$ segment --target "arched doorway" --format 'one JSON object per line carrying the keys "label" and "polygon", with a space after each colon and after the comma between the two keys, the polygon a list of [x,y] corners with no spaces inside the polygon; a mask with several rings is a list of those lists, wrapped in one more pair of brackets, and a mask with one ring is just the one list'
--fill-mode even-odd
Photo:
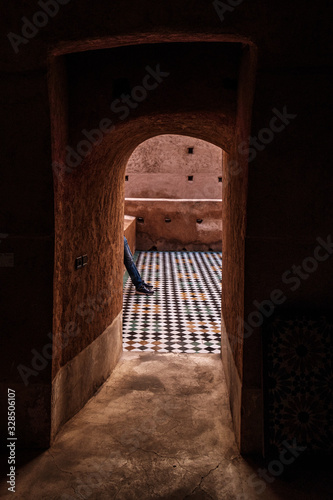
{"label": "arched doorway", "polygon": [[[173,40],[179,46],[166,44],[170,39],[157,38],[153,46],[135,45],[107,51],[95,50],[112,46],[112,42],[105,40],[98,45],[85,42],[79,49],[91,52],[59,56],[76,49],[72,46],[57,49],[50,69],[51,101],[53,105],[53,154],[55,173],[56,241],[54,311],[54,347],[53,370],[52,437],[61,425],[77,411],[107,377],[117,361],[121,348],[121,260],[123,208],[123,181],[128,158],[140,143],[158,134],[182,134],[210,141],[225,150],[223,178],[224,220],[223,250],[225,257],[224,290],[222,294],[223,309],[227,312],[221,322],[225,327],[225,367],[237,440],[242,449],[246,450],[246,444],[242,436],[240,415],[244,374],[242,370],[243,343],[239,318],[243,317],[244,270],[244,247],[246,212],[247,158],[238,151],[238,144],[248,139],[255,72],[255,48],[233,38],[231,43],[219,43],[227,37],[193,36],[174,35]],[[206,52],[213,48],[211,56],[215,58],[218,50],[222,68],[218,84],[205,73],[205,57],[201,57],[200,80],[194,80],[188,72],[172,80],[173,73],[159,61],[170,61],[170,48],[174,56],[181,50],[186,50],[188,68],[193,68],[196,51]],[[131,60],[141,53],[150,63],[136,68],[134,86],[129,78],[123,76],[124,49],[131,53]],[[147,81],[153,87],[153,77],[163,91],[160,95],[140,91]],[[109,104],[119,111],[117,124],[111,123],[104,111]],[[136,100],[130,100],[120,116],[119,96],[128,95],[129,87]],[[88,264],[73,273],[73,264],[78,256],[87,255]],[[111,62],[118,65],[118,79],[110,72]],[[82,379],[79,367],[88,363],[90,368]],[[64,105],[66,92],[69,97],[69,109]],[[98,366],[90,361],[99,356]],[[162,81],[170,76],[169,87]],[[107,345],[108,358],[102,355]],[[75,387],[76,395],[68,405]],[[110,57],[110,65],[105,64],[105,58]],[[134,41],[123,40],[124,46]],[[107,83],[112,90],[107,94]],[[215,88],[214,96],[208,89]],[[179,98],[179,85],[183,91]],[[258,432],[257,443],[262,440]]]}

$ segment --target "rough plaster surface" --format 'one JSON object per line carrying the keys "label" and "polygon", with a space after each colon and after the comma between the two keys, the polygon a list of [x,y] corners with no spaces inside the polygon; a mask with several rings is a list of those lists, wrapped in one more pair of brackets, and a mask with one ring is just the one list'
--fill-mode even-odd
{"label": "rough plaster surface", "polygon": [[[138,250],[149,250],[154,249],[162,251],[175,251],[185,249],[191,251],[206,251],[211,250],[222,251],[222,201],[218,200],[155,199],[131,198],[125,198],[125,212],[142,219],[144,223],[137,219],[136,232],[136,244]],[[171,221],[166,223],[166,219]]]}
{"label": "rough plaster surface", "polygon": [[[125,198],[139,198],[218,199],[222,199],[222,183],[218,181],[222,174],[222,149],[212,144],[195,138],[171,135],[163,135],[149,139],[138,146],[129,159],[126,169],[126,175],[128,179],[125,183]],[[193,147],[193,154],[188,153],[188,147]],[[193,180],[189,181],[187,176],[192,176]]]}
{"label": "rough plaster surface", "polygon": [[227,389],[229,396],[229,402],[231,414],[232,415],[233,427],[236,441],[239,447],[241,447],[241,407],[242,403],[241,399],[242,391],[242,381],[239,375],[238,371],[231,348],[229,338],[226,329],[223,313],[222,310],[221,319],[221,354]]}
{"label": "rough plaster surface", "polygon": [[120,313],[108,328],[88,346],[75,357],[59,370],[52,383],[52,410],[51,433],[51,440],[53,440],[60,427],[70,418],[81,409],[86,402],[109,376],[115,367],[118,361],[122,351],[122,314]]}
{"label": "rough plaster surface", "polygon": [[209,354],[188,355],[184,354],[126,353],[110,377],[100,390],[74,418],[63,427],[51,448],[20,469],[15,494],[6,492],[3,482],[0,490],[2,498],[66,500],[74,499],[113,500],[295,500],[331,499],[329,473],[322,470],[310,475],[305,471],[286,470],[288,480],[278,477],[267,483],[258,477],[258,469],[264,464],[247,461],[239,455],[234,439],[226,388],[220,356]]}

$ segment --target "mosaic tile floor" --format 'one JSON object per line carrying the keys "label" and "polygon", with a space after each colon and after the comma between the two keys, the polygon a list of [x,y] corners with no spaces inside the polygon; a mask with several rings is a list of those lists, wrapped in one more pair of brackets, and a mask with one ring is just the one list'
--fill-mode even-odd
{"label": "mosaic tile floor", "polygon": [[135,256],[138,269],[144,280],[155,286],[155,294],[151,296],[137,295],[131,281],[126,273],[124,280],[123,324],[123,347],[125,351],[150,351],[184,353],[219,353],[220,349],[222,254],[213,252],[137,252]]}

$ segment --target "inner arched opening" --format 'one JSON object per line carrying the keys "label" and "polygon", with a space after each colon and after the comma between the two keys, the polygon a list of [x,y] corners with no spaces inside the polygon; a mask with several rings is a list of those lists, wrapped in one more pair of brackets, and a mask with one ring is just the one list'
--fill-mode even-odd
{"label": "inner arched opening", "polygon": [[153,137],[139,145],[128,160],[125,176],[124,233],[139,273],[133,272],[132,261],[125,260],[129,272],[124,275],[123,336],[123,351],[139,352],[207,353],[221,354],[221,332],[222,224],[222,149],[206,141],[188,136],[166,134]]}

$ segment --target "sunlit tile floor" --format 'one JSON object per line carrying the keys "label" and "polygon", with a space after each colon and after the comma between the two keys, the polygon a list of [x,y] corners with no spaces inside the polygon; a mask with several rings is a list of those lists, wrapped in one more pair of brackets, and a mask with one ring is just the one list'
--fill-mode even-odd
{"label": "sunlit tile floor", "polygon": [[137,295],[131,281],[126,274],[124,281],[123,321],[123,346],[125,351],[150,351],[184,353],[219,353],[220,349],[222,254],[213,252],[137,252],[135,256],[138,269],[144,280],[155,287],[155,294],[151,296]]}

